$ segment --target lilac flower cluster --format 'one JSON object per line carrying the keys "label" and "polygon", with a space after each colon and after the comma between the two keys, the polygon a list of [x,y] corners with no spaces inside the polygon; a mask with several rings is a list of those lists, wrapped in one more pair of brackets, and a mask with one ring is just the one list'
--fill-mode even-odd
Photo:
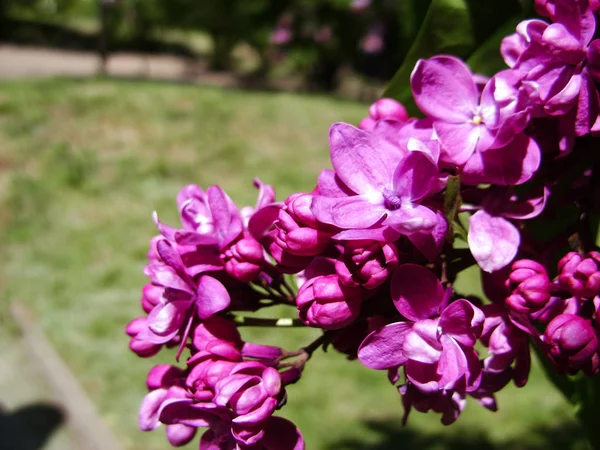
{"label": "lilac flower cluster", "polygon": [[[152,357],[164,347],[177,348],[176,360],[185,354],[185,367],[158,365],[146,379],[149,391],[140,408],[140,428],[150,430],[165,424],[168,439],[174,446],[190,442],[199,427],[207,428],[200,441],[200,449],[304,449],[301,433],[289,421],[273,415],[286,401],[285,386],[298,381],[313,351],[329,344],[371,369],[384,370],[402,397],[406,420],[411,410],[441,412],[444,425],[457,420],[469,396],[488,409],[497,410],[495,394],[512,381],[519,387],[526,385],[531,361],[530,344],[536,345],[560,374],[597,375],[600,365],[600,257],[589,218],[600,211],[594,147],[599,126],[600,40],[595,39],[597,3],[580,0],[537,0],[536,9],[550,21],[530,20],[520,23],[516,33],[504,39],[500,50],[509,68],[488,79],[473,73],[461,60],[447,55],[418,61],[411,77],[411,89],[424,118],[409,117],[405,108],[393,99],[379,99],[359,126],[336,122],[329,131],[332,170],[322,170],[312,192],[296,193],[279,203],[272,188],[255,179],[259,194],[256,206],[238,209],[220,187],[185,186],[177,198],[182,227],[173,229],[154,218],[161,235],[152,239],[141,305],[146,315],[129,323],[130,348],[141,357]],[[245,342],[236,328],[247,325],[265,326],[300,325],[322,329],[319,339],[295,351]],[[463,296],[452,288],[458,272],[478,264],[487,299]],[[278,304],[296,307],[297,319],[249,318],[239,314]],[[550,223],[558,224],[545,241],[536,235]],[[566,243],[574,250],[565,254]],[[557,267],[552,277],[547,268]]]}

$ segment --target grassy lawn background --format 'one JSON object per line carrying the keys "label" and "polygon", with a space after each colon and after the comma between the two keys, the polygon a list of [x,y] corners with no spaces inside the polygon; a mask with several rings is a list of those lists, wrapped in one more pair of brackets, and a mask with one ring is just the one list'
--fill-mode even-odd
{"label": "grassy lawn background", "polygon": [[[0,243],[1,315],[5,317],[8,301],[24,302],[31,307],[51,339],[127,449],[169,449],[163,430],[145,434],[137,430],[137,409],[144,394],[145,373],[154,363],[170,361],[168,353],[153,361],[139,359],[129,351],[123,329],[127,322],[140,314],[139,295],[146,278],[142,274],[149,238],[157,233],[150,216],[155,209],[166,223],[177,225],[175,195],[188,182],[203,185],[220,184],[239,205],[255,203],[256,193],[250,181],[254,175],[275,186],[280,200],[294,191],[312,190],[319,170],[329,166],[326,131],[335,121],[359,122],[368,106],[324,97],[279,93],[248,92],[184,85],[128,81],[59,79],[55,80],[0,83]],[[500,412],[493,414],[471,401],[458,423],[446,429],[439,424],[439,416],[413,413],[406,429],[401,428],[402,407],[395,389],[387,383],[385,373],[371,371],[334,353],[314,355],[301,382],[289,388],[289,402],[281,413],[301,426],[309,450],[423,448],[430,449],[509,448],[514,449],[585,448],[567,405],[535,369],[529,385],[520,390],[510,387],[499,395]],[[293,330],[278,332],[262,329],[244,330],[246,337],[295,349],[312,341],[316,330]],[[187,447],[197,448],[197,439]]]}

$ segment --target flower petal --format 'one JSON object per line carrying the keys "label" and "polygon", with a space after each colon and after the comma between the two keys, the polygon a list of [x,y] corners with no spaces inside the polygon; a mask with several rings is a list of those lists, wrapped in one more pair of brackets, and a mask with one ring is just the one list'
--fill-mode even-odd
{"label": "flower petal", "polygon": [[199,278],[196,299],[196,307],[199,318],[205,319],[216,313],[226,309],[229,305],[231,300],[227,290],[220,281],[208,275],[204,275]]}
{"label": "flower petal", "polygon": [[415,101],[420,110],[428,116],[447,122],[458,123],[470,121],[478,105],[479,95],[471,73],[467,66],[457,58],[449,56],[438,56],[425,60],[419,60],[411,76],[411,86]]}
{"label": "flower petal", "polygon": [[439,322],[439,326],[443,334],[450,336],[461,344],[468,347],[474,346],[478,338],[481,333],[485,316],[483,312],[468,301],[464,299],[460,299],[455,301],[445,308],[440,317]]}
{"label": "flower petal", "polygon": [[345,123],[336,123],[331,127],[329,136],[331,160],[336,174],[345,185],[357,194],[367,194],[375,192],[380,192],[386,187],[390,187],[394,170],[403,155],[400,151],[392,146],[384,139]]}
{"label": "flower petal", "polygon": [[416,321],[428,319],[438,314],[438,310],[444,298],[444,292],[441,283],[433,273],[425,267],[414,264],[405,264],[398,267],[394,273],[391,280],[391,296],[397,309],[403,316],[412,321]]}
{"label": "flower petal", "polygon": [[398,322],[387,325],[380,329],[369,334],[364,340],[360,346],[358,352],[358,357],[361,363],[366,366],[373,369],[380,370],[400,366],[406,362],[407,358],[403,355],[402,348],[406,334],[410,331],[412,324],[405,322]]}
{"label": "flower petal", "polygon": [[354,228],[369,228],[383,218],[387,211],[383,204],[383,196],[380,204],[374,204],[369,197],[361,195],[360,196],[342,197],[332,198],[320,196],[313,197],[311,209],[317,220],[324,223],[347,229]]}
{"label": "flower petal", "polygon": [[493,272],[506,266],[513,260],[517,253],[520,242],[520,234],[516,227],[503,218],[491,216],[482,209],[469,218],[470,227],[468,234],[468,243],[474,258],[482,269],[487,272]]}
{"label": "flower petal", "polygon": [[402,199],[406,199],[412,202],[420,200],[428,194],[436,183],[439,171],[435,163],[430,155],[422,151],[410,151],[399,163],[394,173],[393,180],[393,189],[398,198]]}

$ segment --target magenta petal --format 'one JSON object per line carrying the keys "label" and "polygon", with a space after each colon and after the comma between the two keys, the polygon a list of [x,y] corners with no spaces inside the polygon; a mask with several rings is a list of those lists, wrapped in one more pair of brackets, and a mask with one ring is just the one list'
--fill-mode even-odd
{"label": "magenta petal", "polygon": [[190,302],[177,301],[164,304],[160,304],[153,308],[148,317],[148,328],[157,335],[170,339],[179,329],[185,319],[186,312],[190,305]]}
{"label": "magenta petal", "polygon": [[274,397],[278,395],[281,389],[281,378],[278,371],[271,367],[267,367],[264,371],[262,375],[262,384],[267,394],[268,395]]}
{"label": "magenta petal", "polygon": [[445,308],[440,317],[438,326],[443,334],[449,335],[464,346],[470,347],[474,346],[481,331],[485,317],[483,312],[468,301],[463,299],[459,299]]}
{"label": "magenta petal", "polygon": [[208,429],[202,436],[200,442],[199,450],[234,450],[240,447],[237,447],[229,430],[226,435],[227,439],[222,439],[224,438],[223,434],[216,434],[213,429]]}
{"label": "magenta petal", "polygon": [[391,296],[398,311],[409,320],[416,321],[428,319],[438,314],[438,310],[444,298],[444,292],[441,283],[433,273],[425,267],[414,264],[405,264],[398,267],[394,273],[391,280]]}
{"label": "magenta petal", "polygon": [[251,412],[247,414],[238,416],[232,420],[237,424],[254,424],[258,422],[262,421],[269,417],[274,411],[277,406],[277,401],[275,398],[269,397],[262,404],[262,405]]}
{"label": "magenta petal", "polygon": [[334,235],[332,239],[339,240],[371,240],[381,242],[394,242],[400,237],[400,233],[399,233],[390,227],[376,227],[378,228],[364,229],[344,230]]}
{"label": "magenta petal", "polygon": [[345,185],[358,194],[365,194],[382,191],[389,183],[392,178],[394,170],[403,155],[383,139],[348,124],[336,123],[330,128],[330,145],[331,161],[337,175]]}
{"label": "magenta petal", "polygon": [[243,374],[233,374],[226,378],[219,381],[215,389],[216,390],[214,399],[214,403],[220,406],[225,406],[238,391],[248,384],[252,383],[256,384],[260,382],[260,378],[257,376],[251,376]]}
{"label": "magenta petal", "polygon": [[262,443],[266,450],[304,450],[305,446],[304,441],[300,432],[294,424],[288,420],[280,417],[272,417],[269,420],[265,428],[265,432]]}
{"label": "magenta petal", "polygon": [[214,236],[210,234],[201,234],[195,231],[180,230],[175,232],[174,239],[176,243],[182,246],[193,246],[200,245],[204,246],[217,245],[219,240]]}
{"label": "magenta petal", "polygon": [[182,424],[172,424],[166,426],[166,433],[168,441],[174,446],[182,446],[190,442],[194,437],[196,433],[197,428]]}
{"label": "magenta petal", "polygon": [[417,322],[406,336],[404,341],[403,350],[406,357],[412,361],[416,361],[428,364],[434,364],[440,359],[441,353],[441,348],[437,339],[437,320],[426,320]]}
{"label": "magenta petal", "polygon": [[[205,427],[210,426],[211,422],[217,419],[218,415],[213,412],[215,407],[215,404],[194,404],[191,399],[172,398],[165,401],[159,411],[160,421],[166,424],[182,424],[193,427]],[[206,408],[202,407],[204,405],[208,406]]]}
{"label": "magenta petal", "polygon": [[408,360],[405,366],[405,371],[407,379],[417,386],[417,388],[424,393],[435,393],[439,391],[439,386],[438,382],[439,376],[436,372],[437,364],[427,364],[412,360]]}
{"label": "magenta petal", "polygon": [[345,197],[353,194],[351,190],[346,187],[340,179],[336,176],[334,171],[329,169],[323,169],[319,175],[317,185],[317,192],[313,193],[327,197]]}
{"label": "magenta petal", "polygon": [[212,186],[207,189],[208,200],[212,214],[216,231],[218,235],[220,246],[224,247],[236,238],[243,231],[243,226],[240,215],[232,201],[222,189],[218,186]]}
{"label": "magenta petal", "polygon": [[479,266],[486,272],[493,272],[502,268],[509,264],[515,258],[520,242],[520,234],[516,227],[502,217],[495,217],[490,215],[482,209],[469,218],[470,227],[468,234],[468,242],[472,253]]}
{"label": "magenta petal", "polygon": [[565,87],[550,99],[544,106],[544,110],[551,115],[564,115],[572,108],[575,101],[576,101],[582,86],[582,79],[581,75],[573,75]]}
{"label": "magenta petal", "polygon": [[248,231],[256,240],[260,240],[272,227],[274,222],[278,218],[279,212],[282,206],[281,204],[272,204],[261,208],[254,213],[250,218],[248,224]]}
{"label": "magenta petal", "polygon": [[448,122],[460,123],[470,121],[478,105],[479,95],[471,73],[467,66],[459,59],[449,56],[439,56],[424,60],[419,60],[411,76],[411,86],[416,103],[420,110],[428,116]]}
{"label": "magenta petal", "polygon": [[312,201],[311,210],[317,219],[321,222],[334,225],[340,228],[368,228],[378,222],[386,213],[386,209],[383,204],[383,198],[381,198],[381,204],[373,204],[370,198],[365,196],[357,196],[332,198],[320,196],[315,196]]}
{"label": "magenta petal", "polygon": [[196,305],[199,318],[205,319],[216,313],[226,309],[230,303],[230,297],[228,292],[221,282],[214,278],[207,275],[204,275],[199,278],[196,299]]}
{"label": "magenta petal", "polygon": [[149,431],[155,429],[160,425],[159,418],[159,411],[163,402],[167,397],[167,389],[158,389],[153,391],[152,391],[145,396],[140,407],[138,415],[138,420],[139,428],[143,431]]}
{"label": "magenta petal", "polygon": [[259,189],[259,192],[257,200],[256,209],[259,209],[275,202],[275,190],[271,185],[265,184],[258,178],[254,178],[253,181],[254,186]]}
{"label": "magenta petal", "polygon": [[144,269],[144,274],[151,279],[152,282],[157,285],[191,293],[190,287],[183,281],[172,267],[159,263],[148,264]]}
{"label": "magenta petal", "polygon": [[393,189],[395,194],[401,199],[406,199],[412,202],[420,200],[428,194],[437,181],[438,169],[431,157],[427,153],[420,151],[410,151],[399,163],[394,173],[393,182]]}
{"label": "magenta petal", "polygon": [[450,337],[442,335],[441,340],[443,350],[438,365],[437,372],[441,377],[439,381],[440,388],[445,389],[451,389],[460,378],[467,373],[468,367],[467,359],[461,347]]}
{"label": "magenta petal", "polygon": [[255,385],[247,387],[239,392],[239,396],[236,396],[235,405],[235,409],[236,413],[241,415],[246,414],[252,410],[255,407],[263,402],[267,398],[267,394],[260,384]]}
{"label": "magenta petal", "polygon": [[594,131],[593,127],[598,123],[599,115],[599,104],[600,100],[598,92],[594,82],[588,72],[584,71],[581,75],[582,81],[582,87],[579,93],[576,110],[575,119],[575,132],[577,136],[582,136]]}
{"label": "magenta petal", "polygon": [[438,224],[438,217],[434,211],[423,205],[413,205],[407,204],[402,206],[397,210],[388,212],[388,216],[382,225],[390,226],[400,233],[408,235],[415,233],[428,232],[433,230]]}
{"label": "magenta petal", "polygon": [[538,169],[541,161],[541,151],[536,142],[522,132],[515,137],[511,143],[504,147],[475,153],[467,162],[463,169],[463,181],[467,184],[476,185],[474,184],[491,183],[501,185],[516,185],[524,183],[532,177]]}
{"label": "magenta petal", "polygon": [[404,322],[398,322],[387,325],[380,329],[369,334],[363,341],[358,351],[358,357],[361,363],[366,366],[373,369],[380,370],[400,366],[406,362],[407,358],[403,355],[402,348],[406,334],[410,331],[412,324]]}
{"label": "magenta petal", "polygon": [[430,261],[434,261],[441,252],[448,230],[448,223],[442,212],[436,212],[437,224],[432,230],[418,233],[409,234],[408,238],[419,251]]}
{"label": "magenta petal", "polygon": [[502,216],[506,218],[519,219],[528,219],[536,217],[542,212],[550,195],[550,190],[545,186],[543,190],[543,195],[518,202],[510,202],[507,204],[502,212]]}
{"label": "magenta petal", "polygon": [[445,122],[440,120],[434,123],[434,128],[440,140],[442,147],[441,159],[446,162],[458,165],[463,165],[471,156],[475,150],[481,134],[484,125],[475,125],[467,122],[458,124]]}

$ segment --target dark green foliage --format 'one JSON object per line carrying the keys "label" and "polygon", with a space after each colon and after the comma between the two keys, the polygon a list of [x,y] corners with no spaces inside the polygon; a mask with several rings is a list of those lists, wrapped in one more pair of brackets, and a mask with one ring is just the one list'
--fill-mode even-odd
{"label": "dark green foliage", "polygon": [[384,96],[395,98],[402,102],[412,114],[416,113],[417,109],[413,101],[410,86],[410,76],[418,59],[430,57],[437,54],[450,54],[469,61],[472,71],[490,75],[504,67],[499,51],[499,45],[503,37],[513,32],[517,23],[531,13],[531,2],[521,2],[517,0],[507,0],[500,2],[496,0],[432,0],[413,44],[386,90]]}

